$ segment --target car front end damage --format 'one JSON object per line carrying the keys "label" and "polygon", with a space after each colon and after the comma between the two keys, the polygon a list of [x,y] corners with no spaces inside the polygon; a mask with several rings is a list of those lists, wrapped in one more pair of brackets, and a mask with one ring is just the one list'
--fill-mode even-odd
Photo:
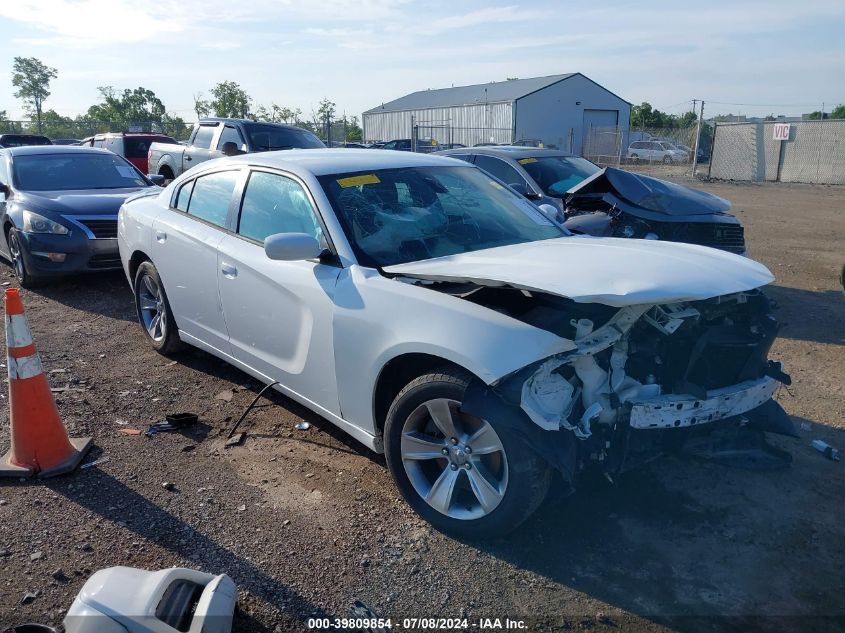
{"label": "car front end damage", "polygon": [[639,304],[615,308],[600,304],[577,303],[561,297],[504,288],[487,288],[468,293],[465,298],[483,303],[575,342],[576,348],[537,362],[488,385],[477,379],[469,386],[462,408],[465,413],[511,426],[574,487],[577,473],[593,464],[610,478],[665,453],[682,453],[745,468],[771,469],[789,466],[790,455],[766,443],[765,432],[796,436],[791,420],[773,398],[781,384],[790,385],[790,379],[779,362],[768,360],[768,353],[779,329],[766,295],[756,289],[703,300],[662,304]]}

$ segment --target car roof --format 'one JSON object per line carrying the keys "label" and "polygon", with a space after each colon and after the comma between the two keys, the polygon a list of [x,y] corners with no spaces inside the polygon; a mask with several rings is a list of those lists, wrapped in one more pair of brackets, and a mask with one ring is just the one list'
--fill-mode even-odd
{"label": "car roof", "polygon": [[70,154],[81,153],[114,154],[108,150],[100,148],[87,147],[68,145],[35,145],[31,146],[25,146],[9,148],[5,148],[2,150],[12,156],[41,155]]}
{"label": "car roof", "polygon": [[246,165],[308,172],[316,176],[331,174],[407,167],[450,166],[460,165],[465,167],[466,163],[445,157],[428,154],[388,150],[375,152],[369,149],[340,148],[297,149],[255,153],[208,161],[202,165],[218,167],[224,165]]}
{"label": "car roof", "polygon": [[516,160],[524,158],[537,158],[547,156],[575,157],[573,154],[560,150],[519,146],[481,146],[483,147],[460,148],[445,150],[436,154],[447,156],[453,154],[479,154],[504,157]]}

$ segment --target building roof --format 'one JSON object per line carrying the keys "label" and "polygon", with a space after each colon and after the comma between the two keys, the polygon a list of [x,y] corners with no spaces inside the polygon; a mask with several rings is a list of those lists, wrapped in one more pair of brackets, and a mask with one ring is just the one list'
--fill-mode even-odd
{"label": "building roof", "polygon": [[510,102],[569,78],[579,73],[569,73],[542,77],[511,80],[466,86],[462,86],[440,89],[433,89],[418,91],[364,112],[364,114],[391,111],[397,111],[500,102]]}

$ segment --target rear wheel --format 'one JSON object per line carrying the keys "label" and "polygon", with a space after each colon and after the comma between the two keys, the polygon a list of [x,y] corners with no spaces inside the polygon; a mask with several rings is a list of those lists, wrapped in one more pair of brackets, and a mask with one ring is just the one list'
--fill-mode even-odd
{"label": "rear wheel", "polygon": [[166,355],[179,351],[183,346],[178,335],[178,330],[162,282],[155,266],[149,260],[140,264],[136,273],[134,283],[134,289],[136,308],[139,320],[147,337],[154,349],[160,353]]}
{"label": "rear wheel", "polygon": [[639,156],[636,154],[632,154],[630,157],[631,162],[634,164],[638,164],[640,161]]}
{"label": "rear wheel", "polygon": [[670,164],[672,161],[671,157],[669,155],[665,155],[667,156],[664,156],[663,161],[664,164]]}
{"label": "rear wheel", "polygon": [[7,243],[9,248],[12,266],[19,283],[22,288],[33,288],[44,284],[44,279],[40,277],[33,275],[28,270],[24,256],[26,247],[24,241],[20,236],[19,230],[13,227],[9,229],[7,236]]}
{"label": "rear wheel", "polygon": [[397,396],[389,410],[385,428],[386,452],[388,466],[404,498],[418,514],[439,530],[464,537],[487,538],[503,535],[513,530],[533,513],[545,497],[550,482],[550,471],[544,462],[510,429],[502,425],[465,414],[459,409],[470,377],[466,373],[449,368],[419,377],[407,385]]}

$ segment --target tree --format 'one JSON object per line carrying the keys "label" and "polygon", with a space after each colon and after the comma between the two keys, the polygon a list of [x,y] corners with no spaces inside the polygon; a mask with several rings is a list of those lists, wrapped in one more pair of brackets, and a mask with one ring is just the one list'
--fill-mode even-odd
{"label": "tree", "polygon": [[312,108],[313,129],[321,139],[327,139],[327,135],[336,110],[336,104],[327,98],[323,98],[319,103],[316,112]]}
{"label": "tree", "polygon": [[135,126],[140,126],[145,129],[152,129],[153,125],[161,125],[166,112],[166,108],[160,99],[151,90],[141,87],[132,90],[128,89],[119,92],[111,86],[97,87],[103,102],[89,107],[86,118],[98,122],[108,122],[110,128],[118,128],[122,130]]}
{"label": "tree", "polygon": [[824,113],[823,117],[821,111],[815,111],[806,116],[808,120],[819,120],[823,118],[828,120],[829,116],[828,113]]}
{"label": "tree", "polygon": [[363,131],[359,123],[359,118],[353,114],[347,128],[346,141],[363,141]]}
{"label": "tree", "polygon": [[247,118],[249,115],[249,110],[252,99],[236,82],[230,81],[223,81],[214,86],[210,92],[214,98],[209,104],[215,115],[219,117],[232,117]]}
{"label": "tree", "polygon": [[194,102],[194,110],[198,119],[200,119],[209,116],[211,109],[211,105],[208,100],[204,99],[204,95],[201,91],[192,95]]}
{"label": "tree", "polygon": [[835,107],[831,112],[829,118],[834,119],[845,119],[845,104],[840,104]]}
{"label": "tree", "polygon": [[14,96],[22,100],[30,117],[35,116],[39,134],[42,130],[42,109],[43,103],[50,95],[50,80],[57,77],[57,70],[47,66],[35,57],[26,58],[20,57],[14,57],[12,83],[16,89]]}

